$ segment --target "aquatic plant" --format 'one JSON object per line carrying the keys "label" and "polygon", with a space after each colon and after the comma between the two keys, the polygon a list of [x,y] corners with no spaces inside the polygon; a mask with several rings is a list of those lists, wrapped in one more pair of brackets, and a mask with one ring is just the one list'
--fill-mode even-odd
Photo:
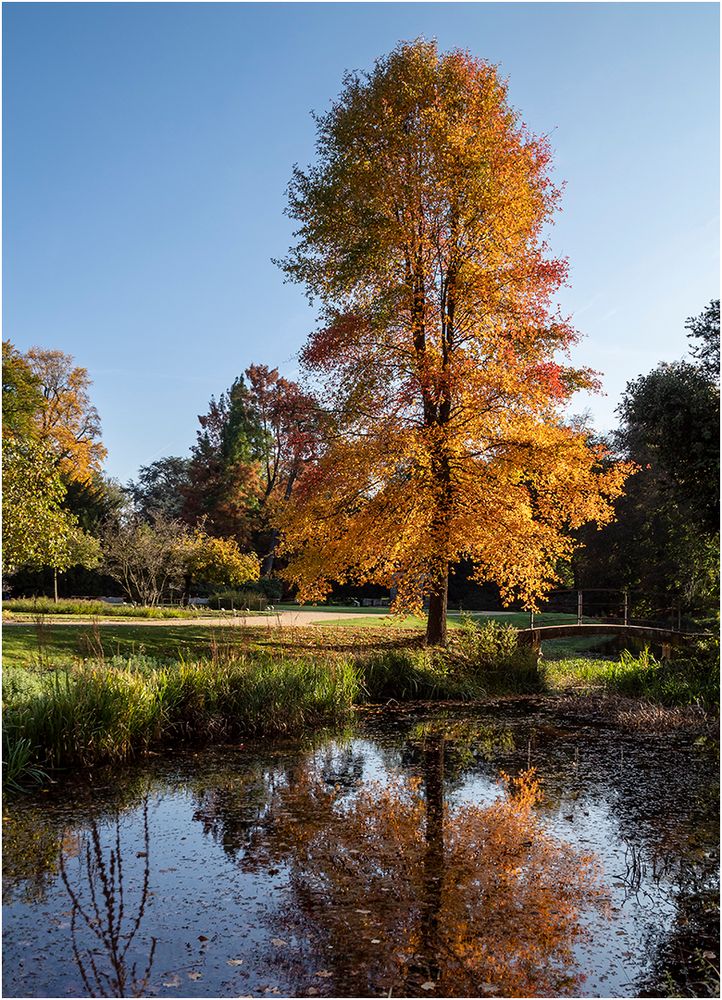
{"label": "aquatic plant", "polygon": [[42,784],[47,778],[47,774],[36,762],[36,752],[29,739],[22,737],[13,739],[9,736],[8,729],[3,731],[3,753],[2,757],[3,777],[3,785],[10,792],[21,792],[29,787]]}

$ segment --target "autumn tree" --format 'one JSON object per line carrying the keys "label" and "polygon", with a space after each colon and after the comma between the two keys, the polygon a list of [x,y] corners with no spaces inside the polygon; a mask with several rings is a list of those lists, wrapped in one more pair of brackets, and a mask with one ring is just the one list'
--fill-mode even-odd
{"label": "autumn tree", "polygon": [[112,486],[103,479],[100,466],[106,451],[97,439],[100,432],[98,416],[89,399],[87,370],[75,366],[71,357],[61,352],[32,348],[25,356],[8,341],[3,342],[3,529],[4,550],[3,565],[8,572],[36,571],[46,566],[52,568],[56,601],[58,574],[76,566],[91,568],[99,563],[99,546],[91,532],[112,507]]}
{"label": "autumn tree", "polygon": [[182,459],[164,459],[141,471],[138,483],[129,485],[133,496],[146,505],[151,501],[160,509],[170,510],[178,493],[186,497],[179,515],[191,525],[202,522],[205,530],[218,537],[233,538],[244,548],[252,544],[263,560],[264,574],[269,575],[273,567],[279,532],[275,524],[277,511],[290,496],[302,470],[315,453],[319,436],[320,414],[317,404],[292,381],[280,376],[277,369],[253,364],[218,399],[212,398],[207,413],[198,417],[201,426],[188,464]]}
{"label": "autumn tree", "polygon": [[107,523],[102,540],[103,564],[105,572],[118,582],[130,600],[149,606],[155,606],[172,591],[181,592],[187,604],[192,581],[235,586],[257,580],[259,576],[259,564],[255,555],[242,552],[234,540],[212,537],[201,529],[191,530],[182,522],[155,511],[145,518],[131,512]]}
{"label": "autumn tree", "polygon": [[207,584],[234,586],[241,586],[258,580],[260,575],[259,561],[254,553],[242,553],[234,539],[224,539],[211,536],[201,530],[196,530],[185,542],[183,550],[184,604],[189,604],[191,584],[195,581],[201,581]]}
{"label": "autumn tree", "polygon": [[265,529],[267,536],[259,547],[263,553],[263,574],[269,576],[273,568],[280,533],[275,523],[278,512],[291,497],[294,486],[305,467],[316,455],[321,441],[323,417],[316,402],[309,394],[302,391],[298,384],[279,375],[278,369],[253,364],[245,372],[250,389],[252,403],[261,429],[259,458],[261,463],[262,494],[260,498],[261,530]]}
{"label": "autumn tree", "polygon": [[595,387],[594,373],[565,366],[556,359],[575,339],[575,332],[553,305],[553,295],[566,278],[567,263],[550,255],[542,234],[558,205],[559,192],[550,177],[550,152],[546,140],[532,136],[508,103],[506,86],[494,67],[459,51],[440,56],[433,42],[402,43],[367,74],[350,74],[329,112],[317,117],[317,162],[306,170],[294,169],[287,212],[298,224],[295,244],[282,264],[288,279],[302,283],[321,304],[321,322],[302,352],[302,362],[319,386],[332,419],[330,441],[323,455],[304,477],[283,521],[289,577],[303,600],[327,595],[332,582],[376,582],[397,588],[396,608],[419,608],[424,594],[429,602],[427,641],[445,642],[449,568],[464,557],[474,564],[476,578],[496,580],[505,599],[517,594],[530,607],[555,580],[555,567],[575,547],[569,530],[588,520],[604,523],[611,515],[610,500],[620,492],[625,469],[601,466],[602,449],[591,446],[584,431],[564,424],[561,408],[576,390]]}
{"label": "autumn tree", "polygon": [[100,439],[100,420],[96,408],[91,404],[89,394],[90,381],[87,369],[75,365],[72,356],[60,351],[33,347],[24,355],[40,387],[44,400],[44,405],[37,415],[37,432],[39,438],[56,458],[59,468],[66,479],[87,483],[99,472],[107,452]]}

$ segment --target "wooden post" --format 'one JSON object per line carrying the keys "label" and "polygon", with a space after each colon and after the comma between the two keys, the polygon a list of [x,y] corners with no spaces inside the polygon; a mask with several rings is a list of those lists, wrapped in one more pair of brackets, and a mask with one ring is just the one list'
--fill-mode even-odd
{"label": "wooden post", "polygon": [[582,624],[583,614],[583,591],[579,589],[578,593],[577,610],[577,617],[578,619],[577,624]]}

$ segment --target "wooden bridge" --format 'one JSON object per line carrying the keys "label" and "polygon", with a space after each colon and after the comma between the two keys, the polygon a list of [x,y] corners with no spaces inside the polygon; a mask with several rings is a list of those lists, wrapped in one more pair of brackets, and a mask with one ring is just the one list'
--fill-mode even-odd
{"label": "wooden bridge", "polygon": [[672,646],[683,646],[706,633],[677,631],[672,629],[641,625],[601,623],[568,624],[536,627],[519,630],[518,636],[520,642],[539,649],[543,641],[564,638],[584,636],[609,635],[640,639],[647,642],[662,646],[662,656],[670,655]]}

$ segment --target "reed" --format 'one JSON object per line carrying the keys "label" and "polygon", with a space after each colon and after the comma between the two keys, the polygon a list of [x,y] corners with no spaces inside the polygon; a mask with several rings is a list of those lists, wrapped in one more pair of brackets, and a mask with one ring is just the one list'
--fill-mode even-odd
{"label": "reed", "polygon": [[358,672],[350,660],[290,660],[259,653],[223,659],[153,665],[145,657],[122,667],[116,662],[88,662],[36,678],[33,688],[6,701],[4,719],[6,754],[21,745],[30,748],[30,761],[35,765],[57,769],[72,766],[88,766],[104,761],[123,761],[151,747],[191,740],[290,734],[343,719],[359,696]]}

